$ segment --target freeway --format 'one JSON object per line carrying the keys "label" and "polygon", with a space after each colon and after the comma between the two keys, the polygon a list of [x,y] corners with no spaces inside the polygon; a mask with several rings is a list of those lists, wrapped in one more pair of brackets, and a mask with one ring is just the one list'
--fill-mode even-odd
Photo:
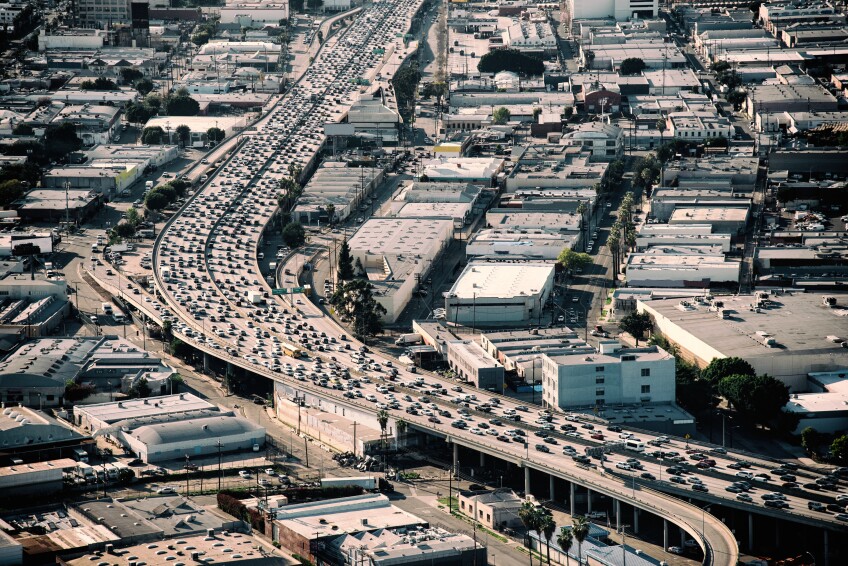
{"label": "freeway", "polygon": [[[357,95],[366,93],[360,84],[382,71],[391,74],[390,58],[406,56],[405,45],[396,37],[405,33],[408,21],[421,4],[414,0],[370,4],[349,27],[327,40],[311,66],[288,95],[269,103],[265,115],[234,152],[220,161],[213,176],[169,222],[156,241],[153,261],[157,295],[133,302],[156,321],[171,321],[176,334],[199,349],[273,380],[371,415],[380,409],[387,409],[417,428],[502,459],[572,481],[653,512],[684,528],[702,547],[709,562],[732,564],[739,553],[732,533],[715,516],[658,490],[679,491],[679,487],[660,480],[651,484],[644,477],[627,481],[605,470],[578,465],[566,452],[531,450],[529,442],[502,441],[509,430],[505,413],[518,411],[517,403],[502,397],[475,391],[481,398],[463,408],[462,422],[476,426],[445,426],[440,418],[452,418],[458,406],[440,392],[462,386],[431,375],[423,386],[417,376],[392,366],[390,359],[361,352],[362,345],[343,336],[345,332],[302,294],[287,300],[273,295],[259,273],[258,260],[274,250],[267,247],[268,223],[277,215],[278,180],[312,164],[325,142],[323,123],[339,120]],[[693,469],[724,504],[752,505],[724,495],[721,488],[734,480],[714,472]],[[559,444],[567,439],[583,448],[603,442],[585,438],[577,430],[549,435]],[[568,416],[551,416],[553,422],[516,424],[514,428],[534,433]],[[499,415],[491,417],[481,409],[485,403],[498,406]],[[388,390],[388,382],[396,382],[405,393],[404,399]],[[790,503],[793,513],[806,513],[802,499]],[[734,459],[716,455],[717,468],[730,465]],[[303,350],[320,351],[306,359],[289,356]],[[653,462],[642,453],[633,453],[640,461]],[[610,464],[628,463],[612,454]],[[634,440],[657,440],[640,434]]]}

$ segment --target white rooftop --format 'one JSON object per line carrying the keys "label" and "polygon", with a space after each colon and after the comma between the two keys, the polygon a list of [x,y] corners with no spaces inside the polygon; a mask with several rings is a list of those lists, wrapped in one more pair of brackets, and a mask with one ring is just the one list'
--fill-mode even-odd
{"label": "white rooftop", "polygon": [[553,263],[532,262],[512,263],[481,263],[473,262],[468,264],[451,289],[450,294],[462,299],[485,298],[512,298],[519,295],[532,295],[540,293],[548,280],[552,277],[555,267]]}

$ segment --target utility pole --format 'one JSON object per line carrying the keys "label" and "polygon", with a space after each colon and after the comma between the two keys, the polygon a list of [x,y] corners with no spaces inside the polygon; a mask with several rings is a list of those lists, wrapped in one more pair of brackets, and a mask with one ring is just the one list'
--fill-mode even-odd
{"label": "utility pole", "polygon": [[222,490],[221,489],[222,475],[222,456],[221,454],[222,444],[220,440],[216,440],[216,446],[218,450],[218,491]]}
{"label": "utility pole", "polygon": [[70,181],[67,181],[64,183],[65,187],[65,229],[66,233],[70,234],[69,209],[69,197]]}

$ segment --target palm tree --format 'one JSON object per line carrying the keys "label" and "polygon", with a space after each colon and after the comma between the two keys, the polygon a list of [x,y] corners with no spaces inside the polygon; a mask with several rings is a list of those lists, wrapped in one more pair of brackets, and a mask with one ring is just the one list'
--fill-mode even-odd
{"label": "palm tree", "polygon": [[576,211],[579,216],[580,228],[583,238],[583,251],[586,251],[586,245],[587,236],[586,234],[588,226],[586,225],[585,218],[585,214],[587,211],[587,207],[585,202],[581,201],[578,205]]}
{"label": "palm tree", "polygon": [[578,542],[578,563],[582,565],[582,543],[587,537],[589,532],[590,524],[587,518],[582,516],[573,519],[573,524],[572,531],[574,539]]}
{"label": "palm tree", "polygon": [[[528,534],[527,542],[529,542],[529,532],[537,530],[538,527],[539,515],[535,505],[529,501],[525,501],[522,505],[518,513],[518,515],[524,526]],[[532,566],[532,544],[528,544],[529,548],[530,565]]]}
{"label": "palm tree", "polygon": [[570,527],[562,526],[560,532],[557,536],[557,543],[558,545],[565,555],[566,561],[566,565],[568,565],[569,561],[568,553],[573,545],[574,537]]}
{"label": "palm tree", "polygon": [[659,131],[661,136],[661,142],[660,146],[664,145],[664,138],[663,136],[664,132],[667,128],[667,123],[665,117],[660,117],[656,123],[656,127]]}
{"label": "palm tree", "polygon": [[550,542],[556,527],[556,524],[549,509],[544,508],[540,510],[540,531],[544,534],[546,541],[546,546],[547,562],[550,566]]}
{"label": "palm tree", "polygon": [[386,441],[386,430],[389,418],[389,413],[385,410],[380,410],[377,414],[378,423],[380,427],[381,431],[380,440],[381,446],[381,450],[383,455],[383,459],[384,469],[386,466],[386,451],[385,447]]}
{"label": "palm tree", "polygon": [[396,421],[396,430],[398,434],[398,439],[405,435],[408,425],[405,420],[401,418]]}

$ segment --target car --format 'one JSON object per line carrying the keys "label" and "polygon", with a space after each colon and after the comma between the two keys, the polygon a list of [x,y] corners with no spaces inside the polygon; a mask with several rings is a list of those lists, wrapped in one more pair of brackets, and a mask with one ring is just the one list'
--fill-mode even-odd
{"label": "car", "polygon": [[840,513],[836,515],[835,514],[835,518],[838,520],[843,521],[848,521],[848,513]]}
{"label": "car", "polygon": [[250,472],[246,470],[240,470],[238,473],[239,476],[244,479],[248,479],[252,478],[252,476]]}
{"label": "car", "polygon": [[780,500],[770,499],[764,501],[764,506],[779,509],[788,508],[789,504],[787,502]]}
{"label": "car", "polygon": [[619,433],[623,430],[620,426],[616,425],[611,425],[607,427],[607,431]]}
{"label": "car", "polygon": [[667,549],[668,552],[672,554],[681,555],[683,554],[683,548],[678,546],[669,546]]}
{"label": "car", "polygon": [[550,449],[544,444],[535,444],[535,449],[540,452],[546,453],[550,453]]}
{"label": "car", "polygon": [[848,494],[844,494],[836,496],[835,500],[838,502],[844,502],[848,503]]}
{"label": "car", "polygon": [[144,465],[144,463],[141,459],[137,458],[134,458],[128,462],[129,467],[130,466],[137,466]]}
{"label": "car", "polygon": [[632,471],[632,467],[629,463],[620,462],[616,464],[616,468],[628,471]]}
{"label": "car", "polygon": [[736,499],[740,501],[751,503],[753,503],[753,498],[749,495],[745,493],[741,493],[736,495]]}
{"label": "car", "polygon": [[740,471],[735,474],[735,478],[736,477],[747,479],[752,479],[755,477],[750,472]]}
{"label": "car", "polygon": [[725,490],[732,493],[741,493],[742,491],[739,487],[731,484],[725,487]]}
{"label": "car", "polygon": [[266,468],[264,471],[265,474],[271,476],[275,476],[276,474],[275,470],[272,468]]}
{"label": "car", "polygon": [[258,480],[258,484],[261,486],[265,486],[266,487],[271,485],[271,481],[267,479],[263,478]]}
{"label": "car", "polygon": [[827,507],[822,503],[815,501],[808,501],[808,509],[810,510],[824,512],[822,511],[826,511]]}
{"label": "car", "polygon": [[655,480],[656,478],[654,475],[648,472],[644,472],[640,474],[640,478],[648,480]]}
{"label": "car", "polygon": [[844,512],[846,510],[844,505],[840,505],[835,503],[831,503],[826,505],[827,510],[839,513]]}
{"label": "car", "polygon": [[707,486],[701,483],[697,483],[692,485],[691,489],[696,491],[705,492],[709,492],[709,490]]}
{"label": "car", "polygon": [[167,494],[172,495],[177,494],[177,492],[175,488],[170,486],[165,486],[156,490],[157,495],[158,494]]}
{"label": "car", "polygon": [[686,484],[686,480],[682,477],[680,476],[671,476],[669,479],[671,482],[679,484]]}

